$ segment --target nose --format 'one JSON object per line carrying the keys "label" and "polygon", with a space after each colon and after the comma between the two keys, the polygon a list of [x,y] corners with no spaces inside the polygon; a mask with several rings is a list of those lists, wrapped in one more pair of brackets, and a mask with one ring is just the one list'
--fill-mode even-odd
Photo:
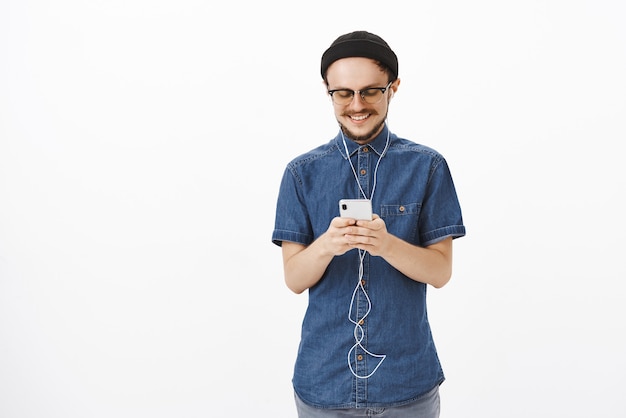
{"label": "nose", "polygon": [[361,109],[365,106],[365,102],[362,97],[360,92],[356,92],[353,96],[352,100],[348,106],[349,107],[355,109]]}

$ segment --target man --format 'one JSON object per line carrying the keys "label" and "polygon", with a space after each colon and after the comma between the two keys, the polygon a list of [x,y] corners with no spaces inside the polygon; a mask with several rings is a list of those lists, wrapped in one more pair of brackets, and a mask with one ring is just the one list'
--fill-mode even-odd
{"label": "man", "polygon": [[[439,386],[444,379],[427,318],[426,303],[427,284],[439,289],[450,280],[452,267],[452,240],[465,234],[460,208],[450,172],[444,158],[434,150],[399,137],[389,131],[386,121],[389,105],[400,84],[397,56],[382,38],[363,30],[339,36],[321,56],[321,74],[332,102],[340,130],[330,142],[296,158],[287,165],[279,190],[273,242],[282,246],[285,282],[294,293],[301,293],[308,289],[309,303],[302,326],[302,333],[293,378],[297,410],[300,418],[368,416],[384,412],[384,417],[439,417]],[[373,220],[361,220],[339,217],[339,199],[370,199],[374,211]]]}

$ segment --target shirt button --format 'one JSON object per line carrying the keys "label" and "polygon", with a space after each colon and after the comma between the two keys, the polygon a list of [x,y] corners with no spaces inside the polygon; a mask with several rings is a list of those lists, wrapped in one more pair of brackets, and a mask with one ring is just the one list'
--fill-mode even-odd
{"label": "shirt button", "polygon": [[364,175],[368,172],[364,169],[362,169],[360,172],[361,175]]}
{"label": "shirt button", "polygon": [[361,285],[364,286],[366,282],[363,278],[361,281]]}
{"label": "shirt button", "polygon": [[400,212],[404,212],[405,211],[405,207],[404,206],[400,206],[399,209]]}
{"label": "shirt button", "polygon": [[362,151],[366,153],[369,152],[369,148],[365,147],[361,150],[364,150]]}
{"label": "shirt button", "polygon": [[359,325],[363,325],[364,324],[364,320],[362,318],[359,322]]}
{"label": "shirt button", "polygon": [[362,361],[363,360],[363,356],[362,355],[358,355],[357,358],[358,361]]}

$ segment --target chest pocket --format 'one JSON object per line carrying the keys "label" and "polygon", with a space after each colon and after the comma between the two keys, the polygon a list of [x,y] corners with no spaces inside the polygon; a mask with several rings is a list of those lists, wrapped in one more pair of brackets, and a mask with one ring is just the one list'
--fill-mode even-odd
{"label": "chest pocket", "polygon": [[408,203],[410,204],[381,205],[380,211],[380,215],[385,222],[388,232],[413,244],[418,244],[418,219],[421,207],[421,205],[417,203]]}

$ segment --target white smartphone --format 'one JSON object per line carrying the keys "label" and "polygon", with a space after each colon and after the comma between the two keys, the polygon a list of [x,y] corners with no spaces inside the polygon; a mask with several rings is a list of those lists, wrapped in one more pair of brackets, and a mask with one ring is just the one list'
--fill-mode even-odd
{"label": "white smartphone", "polygon": [[339,209],[341,217],[350,218],[360,220],[372,220],[373,217],[372,212],[372,208],[371,201],[367,199],[341,199],[339,202]]}

